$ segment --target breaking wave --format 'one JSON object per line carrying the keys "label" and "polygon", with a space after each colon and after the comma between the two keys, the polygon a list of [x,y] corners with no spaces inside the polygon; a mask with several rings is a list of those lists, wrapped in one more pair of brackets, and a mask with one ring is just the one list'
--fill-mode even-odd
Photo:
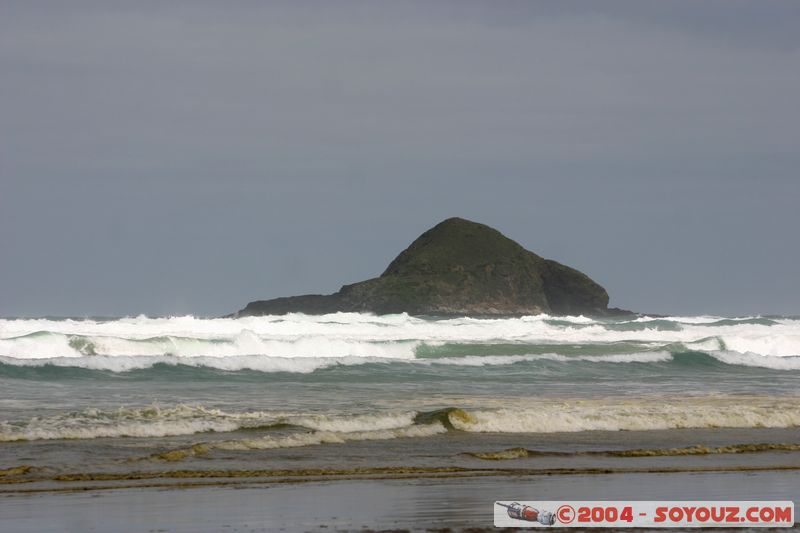
{"label": "breaking wave", "polygon": [[268,338],[259,336],[250,331],[244,330],[231,337],[207,338],[168,335],[143,338],[130,338],[114,336],[71,334],[47,331],[41,331],[19,336],[0,339],[0,355],[21,359],[58,358],[71,358],[89,356],[128,357],[135,356],[213,357],[220,358],[248,355],[264,355],[272,357],[361,357],[412,358],[419,341],[375,341],[319,336],[282,338]]}
{"label": "breaking wave", "polygon": [[[193,379],[199,372],[205,372],[204,379],[227,379],[232,373],[251,372],[270,374],[274,373],[309,374],[320,371],[337,369],[341,371],[361,366],[382,367],[396,371],[399,375],[414,368],[428,368],[432,372],[441,367],[487,368],[517,365],[535,370],[547,364],[550,375],[574,375],[574,370],[581,368],[590,369],[593,365],[624,364],[652,365],[655,372],[672,367],[677,369],[741,367],[779,371],[800,371],[800,357],[778,357],[728,351],[693,352],[654,350],[645,352],[613,353],[598,355],[582,355],[551,353],[541,353],[510,355],[419,356],[412,353],[401,357],[381,357],[375,356],[285,357],[260,355],[216,356],[134,355],[117,356],[99,355],[74,357],[22,358],[0,356],[0,376],[34,379],[56,379],[80,377],[82,373],[100,372],[123,373],[139,372],[138,377],[156,377],[166,369],[172,369],[169,378]],[[447,345],[449,351],[458,350],[458,345]]]}
{"label": "breaking wave", "polygon": [[527,399],[516,401],[513,407],[487,408],[479,405],[465,408],[451,407],[433,410],[383,411],[355,413],[308,413],[265,411],[230,412],[201,406],[179,405],[171,407],[152,406],[111,410],[88,409],[81,411],[34,417],[28,420],[0,422],[0,442],[28,440],[167,437],[211,432],[218,433],[249,432],[246,438],[206,443],[204,448],[234,450],[291,447],[347,441],[431,436],[449,431],[480,433],[543,433],[601,431],[641,431],[692,428],[779,428],[800,427],[800,397],[749,397],[725,396],[686,398]]}
{"label": "breaking wave", "polygon": [[270,417],[264,417],[262,413],[245,413],[233,414],[200,406],[178,405],[174,407],[162,408],[155,405],[141,408],[121,408],[109,411],[91,408],[82,411],[61,413],[49,416],[38,416],[26,421],[0,421],[0,443],[23,440],[84,439],[111,437],[158,437],[184,435],[206,432],[227,432],[250,428],[262,427],[275,421]]}
{"label": "breaking wave", "polygon": [[298,315],[209,319],[190,317],[153,318],[141,317],[101,321],[95,320],[0,319],[0,355],[26,359],[101,355],[128,356],[224,357],[246,355],[263,355],[273,357],[372,357],[413,358],[416,348],[422,343],[433,346],[445,344],[606,345],[617,343],[635,343],[650,347],[680,344],[691,349],[724,350],[768,356],[800,356],[800,319],[749,317],[738,319],[711,317],[682,317],[619,319],[592,319],[584,317],[552,317],[541,315],[527,317],[487,319],[465,318],[438,320],[413,317],[403,314],[382,316],[348,313],[317,316]]}
{"label": "breaking wave", "polygon": [[701,428],[783,428],[800,426],[800,398],[776,398],[754,397],[744,398],[722,397],[671,399],[658,399],[583,400],[555,401],[543,400],[527,404],[522,408],[487,410],[471,410],[458,417],[450,417],[453,427],[458,430],[474,432],[527,433],[546,433],[592,431],[638,431]]}

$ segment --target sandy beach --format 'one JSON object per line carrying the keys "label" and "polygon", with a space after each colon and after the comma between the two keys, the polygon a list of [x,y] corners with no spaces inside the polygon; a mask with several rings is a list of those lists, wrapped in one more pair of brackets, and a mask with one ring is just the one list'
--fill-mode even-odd
{"label": "sandy beach", "polygon": [[472,477],[414,477],[403,479],[321,481],[275,483],[265,480],[206,480],[210,485],[188,483],[180,488],[165,489],[160,487],[14,494],[0,495],[3,530],[19,532],[108,531],[110,527],[119,532],[194,532],[198,531],[267,532],[390,530],[425,531],[492,529],[492,503],[496,499],[594,499],[599,495],[609,499],[702,499],[711,496],[718,499],[779,498],[800,493],[800,475],[797,470],[781,471],[650,474],[550,475],[495,475]]}
{"label": "sandy beach", "polygon": [[[120,532],[261,531],[357,531],[365,529],[423,531],[449,528],[455,531],[492,527],[492,503],[497,500],[572,499],[666,500],[717,499],[795,499],[800,492],[800,455],[790,443],[799,441],[798,428],[784,429],[723,429],[621,432],[556,433],[543,435],[461,434],[292,448],[227,453],[214,457],[192,456],[173,461],[118,459],[95,462],[95,471],[56,469],[40,460],[40,466],[4,471],[0,481],[0,504],[4,532],[107,531],[110,523]],[[59,457],[81,457],[81,441],[60,442]],[[48,451],[17,445],[44,458]]]}

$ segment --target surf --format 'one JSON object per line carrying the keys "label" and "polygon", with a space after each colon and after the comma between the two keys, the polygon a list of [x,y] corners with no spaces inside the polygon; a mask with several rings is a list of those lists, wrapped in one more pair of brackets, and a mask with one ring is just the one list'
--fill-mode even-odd
{"label": "surf", "polygon": [[260,435],[233,440],[224,446],[237,448],[268,448],[301,446],[346,441],[428,436],[449,432],[480,433],[527,433],[534,434],[597,431],[640,431],[711,428],[785,428],[800,427],[800,397],[762,397],[724,396],[720,397],[693,397],[525,398],[514,401],[476,398],[468,405],[429,409],[312,413],[273,410],[231,411],[200,405],[188,405],[124,407],[110,410],[95,408],[32,417],[26,420],[7,420],[0,422],[0,442],[67,439],[136,438],[166,437],[207,433],[229,434],[243,431]]}
{"label": "surf", "polygon": [[[404,314],[378,316],[368,314],[339,313],[330,315],[294,315],[212,319],[189,316],[161,318],[136,317],[111,320],[0,319],[0,355],[15,355],[19,357],[36,357],[37,352],[59,356],[81,351],[75,344],[80,339],[97,344],[96,352],[108,355],[148,354],[173,350],[176,355],[210,355],[217,349],[221,355],[263,354],[280,356],[281,344],[309,339],[308,346],[299,346],[297,351],[326,351],[325,343],[348,342],[373,343],[414,341],[428,343],[481,343],[574,344],[605,344],[621,342],[658,343],[693,343],[716,338],[730,350],[778,356],[800,354],[800,320],[788,318],[745,317],[738,319],[715,317],[680,317],[658,318],[641,317],[631,320],[594,319],[584,317],[551,317],[546,315],[512,318],[456,318],[444,319],[413,317]],[[72,339],[72,351],[54,355],[52,350],[65,350]]]}

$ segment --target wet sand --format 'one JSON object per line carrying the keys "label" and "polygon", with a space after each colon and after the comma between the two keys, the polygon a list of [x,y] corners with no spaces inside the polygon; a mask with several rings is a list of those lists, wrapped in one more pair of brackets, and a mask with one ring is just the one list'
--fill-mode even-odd
{"label": "wet sand", "polygon": [[127,474],[139,472],[161,472],[171,470],[202,471],[301,471],[408,468],[425,469],[453,468],[472,469],[647,469],[660,468],[673,469],[721,467],[730,469],[753,468],[800,467],[800,428],[699,429],[648,431],[602,431],[567,433],[524,434],[451,432],[422,438],[403,438],[357,441],[285,448],[228,450],[213,447],[214,441],[259,436],[257,432],[212,433],[161,439],[111,438],[0,443],[0,491],[11,479],[25,482],[88,474]]}
{"label": "wet sand", "polygon": [[788,471],[567,475],[495,475],[464,477],[321,481],[282,483],[251,479],[239,480],[223,486],[183,485],[170,488],[141,488],[5,494],[0,497],[3,532],[69,532],[116,531],[121,533],[161,531],[178,532],[219,531],[243,532],[260,531],[320,531],[399,530],[420,531],[450,528],[455,531],[471,528],[492,528],[493,501],[500,499],[698,499],[779,499],[800,494],[800,472]]}
{"label": "wet sand", "polygon": [[234,451],[214,449],[198,454],[177,454],[197,439],[169,439],[142,447],[136,439],[105,439],[5,444],[0,479],[1,532],[94,531],[294,531],[411,530],[491,528],[494,500],[579,499],[794,499],[800,494],[799,429],[723,429],[628,432],[591,432],[531,435],[449,433],[438,436],[275,449]]}

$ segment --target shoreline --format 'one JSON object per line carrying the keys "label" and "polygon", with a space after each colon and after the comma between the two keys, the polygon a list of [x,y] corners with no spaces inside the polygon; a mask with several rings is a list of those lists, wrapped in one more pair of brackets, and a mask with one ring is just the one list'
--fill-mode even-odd
{"label": "shoreline", "polygon": [[[163,485],[214,480],[217,485],[259,481],[284,483],[333,480],[499,476],[530,477],[579,475],[791,471],[800,470],[800,428],[769,428],[729,429],[629,431],[591,431],[575,433],[529,434],[448,432],[426,436],[329,442],[303,446],[258,448],[261,441],[249,431],[188,436],[158,440],[135,438],[108,438],[0,443],[5,459],[0,472],[0,494],[29,491],[88,490],[151,482]],[[214,447],[214,442],[251,443],[240,447]]]}
{"label": "shoreline", "polygon": [[289,483],[254,481],[248,484],[147,486],[94,488],[76,491],[0,494],[4,528],[16,532],[105,531],[110,523],[121,533],[152,531],[177,533],[215,531],[257,532],[262,531],[305,532],[344,531],[493,531],[493,501],[500,500],[570,499],[575,500],[596,499],[597,495],[609,500],[623,500],[738,499],[797,499],[800,489],[800,478],[793,467],[791,471],[764,470],[747,472],[612,473],[599,475],[493,475],[473,477],[452,477],[373,479],[306,480]]}
{"label": "shoreline", "polygon": [[[326,471],[298,470],[294,471],[246,470],[217,471],[199,470],[174,470],[158,472],[134,472],[126,474],[92,474],[62,475],[50,478],[34,478],[30,479],[12,478],[0,481],[0,486],[24,485],[19,489],[0,488],[0,495],[82,492],[149,488],[170,489],[258,485],[276,485],[330,482],[415,480],[432,479],[507,478],[519,479],[529,477],[588,476],[654,474],[692,474],[785,472],[800,471],[800,465],[769,465],[765,466],[658,467],[521,469],[517,468],[471,469],[452,467],[430,468],[369,468],[346,471],[333,469]],[[34,485],[50,483],[69,483],[73,485],[26,488],[29,483]],[[81,485],[82,482],[110,482],[102,485]],[[147,483],[147,481],[160,479],[177,481],[160,483]],[[112,484],[117,481],[141,481],[144,483]],[[190,479],[200,479],[209,481],[186,482]]]}

